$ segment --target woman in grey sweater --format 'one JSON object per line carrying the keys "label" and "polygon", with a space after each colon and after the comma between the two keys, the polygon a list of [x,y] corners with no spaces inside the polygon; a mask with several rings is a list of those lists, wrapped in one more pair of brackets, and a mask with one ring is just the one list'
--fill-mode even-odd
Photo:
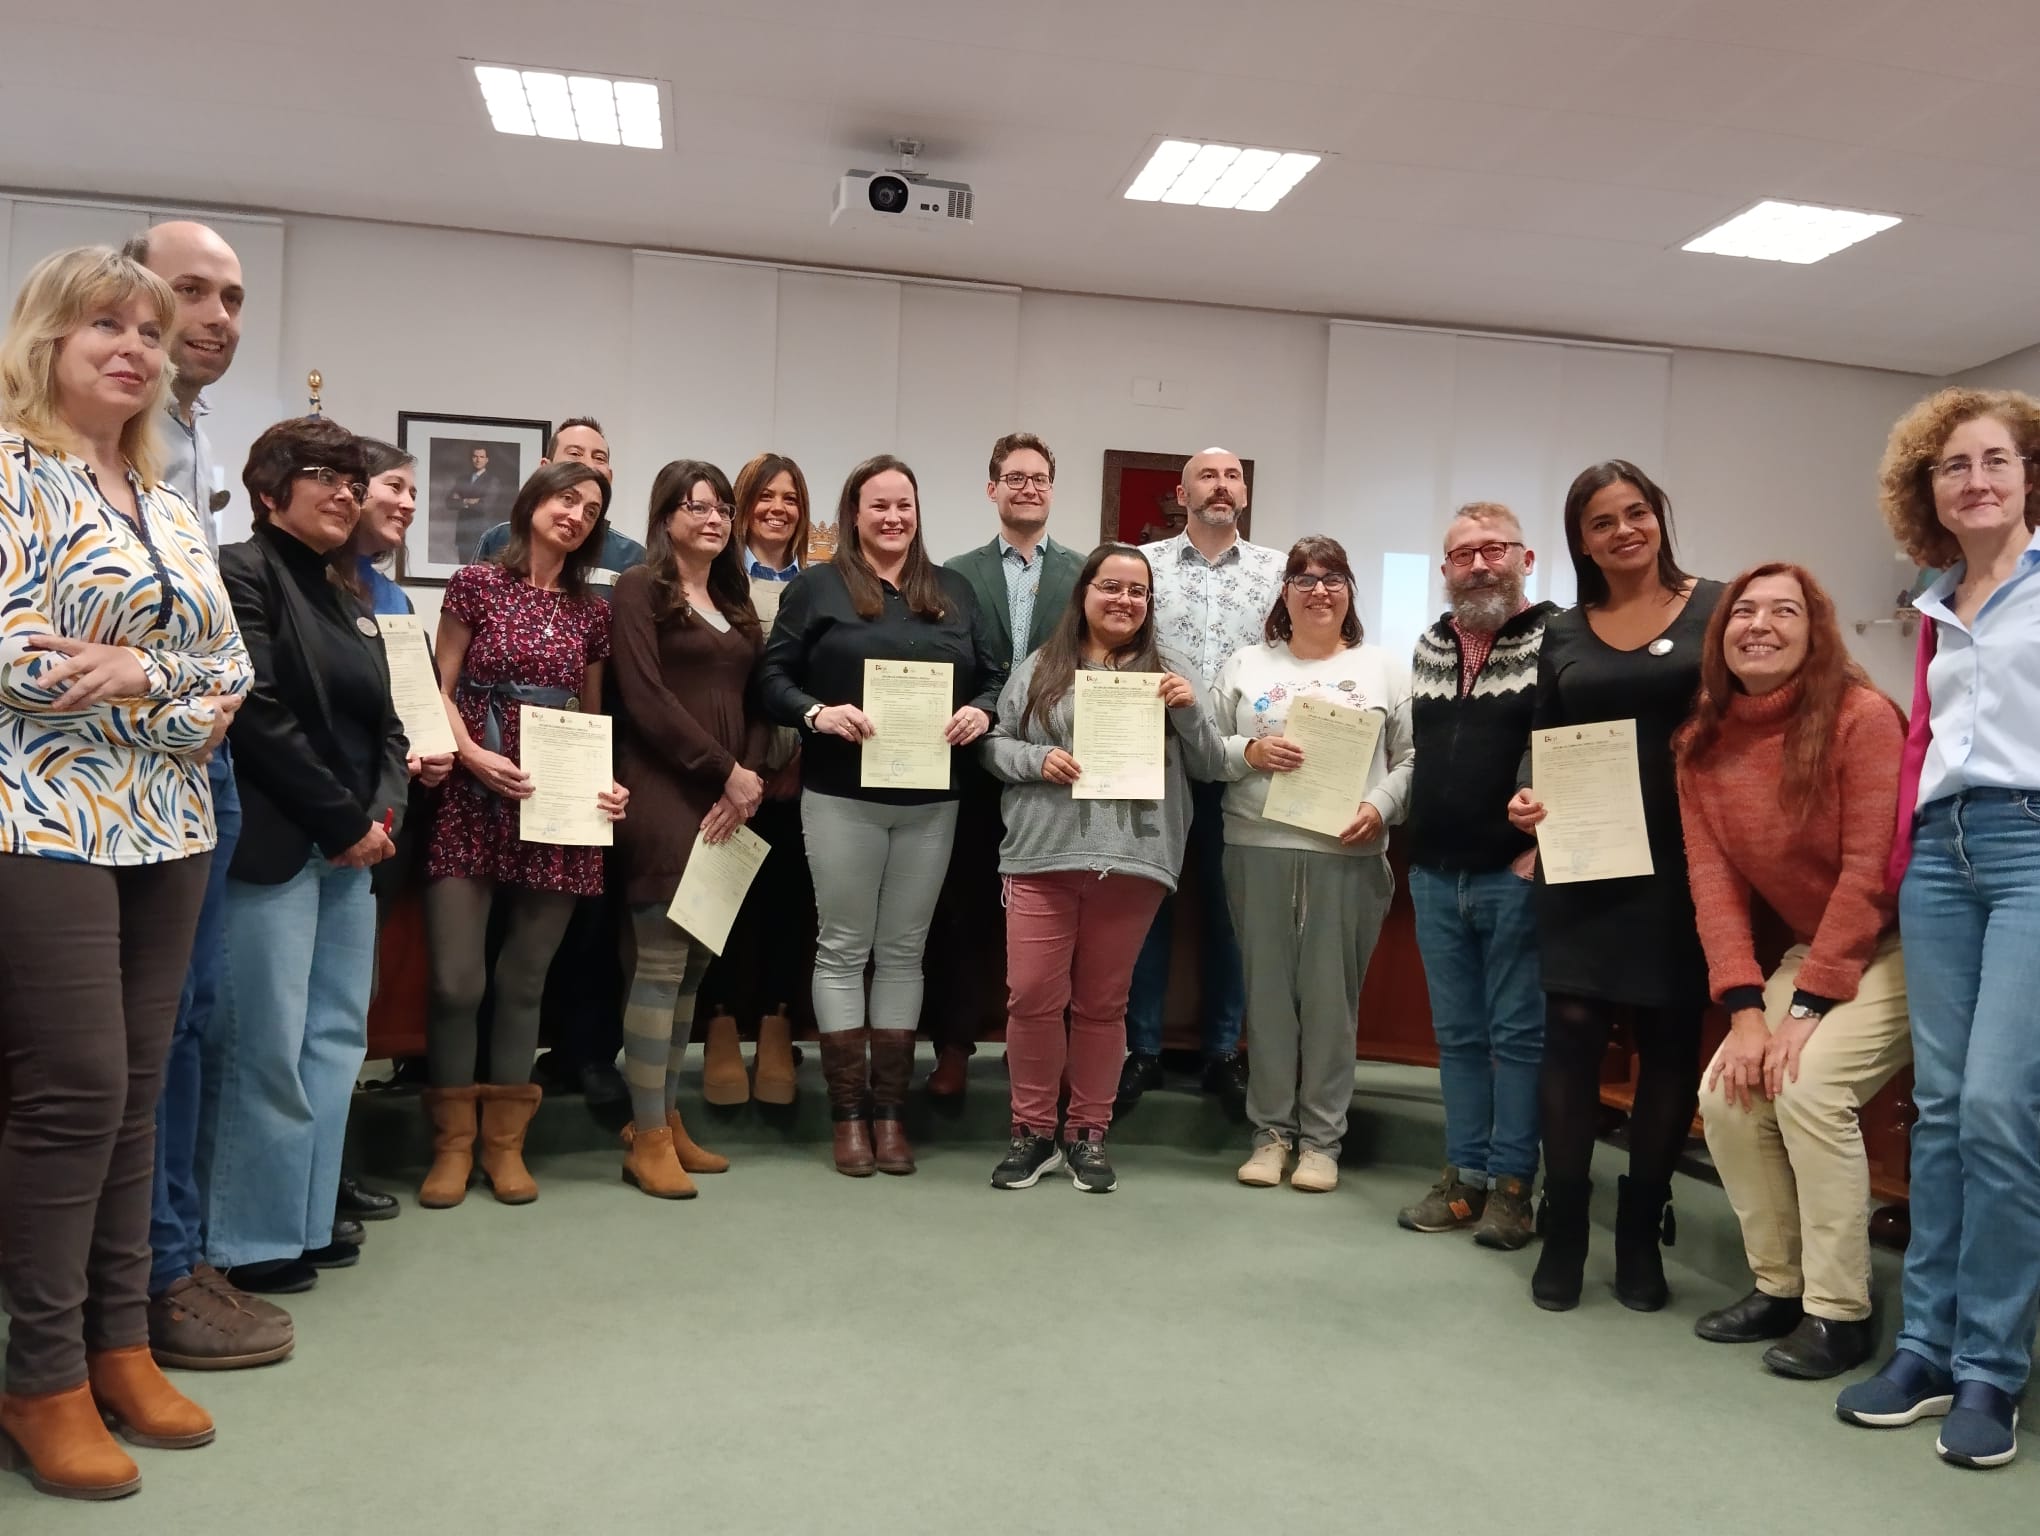
{"label": "woman in grey sweater", "polygon": [[[1010,1149],[991,1177],[996,1188],[1025,1188],[1066,1163],[1079,1190],[1109,1193],[1117,1182],[1103,1146],[1125,1042],[1125,1011],[1135,958],[1164,896],[1175,888],[1191,817],[1187,773],[1216,779],[1223,747],[1184,666],[1157,650],[1151,606],[1152,573],[1144,556],[1130,546],[1107,542],[1091,553],[1054,635],[1016,669],[1000,695],[997,723],[982,749],[988,768],[1005,783],[1000,871],[1006,886],[1009,1009],[1007,1045],[1013,1119]],[[1072,792],[1084,773],[1073,753],[1076,676],[1082,670],[1137,675],[1159,695],[1166,709],[1164,793],[1160,799],[1078,799]],[[1056,1142],[1058,1090],[1066,1071],[1070,1095],[1062,1148]]]}

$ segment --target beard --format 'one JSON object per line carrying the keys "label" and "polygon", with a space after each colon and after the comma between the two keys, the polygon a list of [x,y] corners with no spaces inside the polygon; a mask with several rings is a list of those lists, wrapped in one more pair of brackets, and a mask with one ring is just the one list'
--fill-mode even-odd
{"label": "beard", "polygon": [[1236,524],[1242,505],[1213,497],[1191,508],[1191,515],[1208,526],[1232,526]]}
{"label": "beard", "polygon": [[1516,573],[1502,574],[1482,570],[1449,587],[1449,596],[1454,616],[1463,628],[1479,633],[1492,634],[1524,607],[1524,585],[1522,576]]}

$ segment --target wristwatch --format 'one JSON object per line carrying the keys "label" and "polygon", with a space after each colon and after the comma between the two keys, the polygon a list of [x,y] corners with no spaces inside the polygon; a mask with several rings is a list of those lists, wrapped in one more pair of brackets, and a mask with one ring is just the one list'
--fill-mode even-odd
{"label": "wristwatch", "polygon": [[817,703],[807,708],[802,717],[802,726],[811,733],[815,730],[816,719],[825,707],[822,703]]}
{"label": "wristwatch", "polygon": [[1789,1018],[1801,1021],[1818,1020],[1824,1016],[1820,1011],[1804,1003],[1793,1003],[1788,1010]]}

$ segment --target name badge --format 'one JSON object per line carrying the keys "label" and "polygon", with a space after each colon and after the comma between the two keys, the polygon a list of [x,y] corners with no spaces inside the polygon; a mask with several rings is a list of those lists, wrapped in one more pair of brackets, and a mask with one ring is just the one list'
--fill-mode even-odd
{"label": "name badge", "polygon": [[370,617],[364,615],[357,618],[356,625],[358,630],[364,637],[375,638],[379,636],[380,631],[375,621]]}
{"label": "name badge", "polygon": [[603,586],[614,586],[619,578],[619,573],[605,568],[598,567],[590,570],[587,574],[589,582],[594,585]]}

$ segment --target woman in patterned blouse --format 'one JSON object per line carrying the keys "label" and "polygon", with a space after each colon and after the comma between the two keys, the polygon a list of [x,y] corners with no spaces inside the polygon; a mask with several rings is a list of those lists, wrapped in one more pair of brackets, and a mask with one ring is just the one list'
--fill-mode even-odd
{"label": "woman in patterned blouse", "polygon": [[0,1143],[0,1284],[11,1318],[0,1412],[0,1465],[25,1465],[36,1488],[59,1496],[105,1499],[135,1491],[140,1473],[108,1433],[107,1420],[133,1443],[164,1449],[203,1445],[215,1435],[210,1416],[171,1387],[151,1359],[146,1318],[155,1104],[215,839],[205,764],[251,682],[251,669],[195,511],[162,483],[154,432],[172,382],[163,342],[177,303],[163,280],[108,248],[62,251],[36,266],[19,294],[0,354],[0,925],[0,1056],[9,1066]]}
{"label": "woman in patterned blouse", "polygon": [[[426,1207],[456,1206],[466,1194],[479,1124],[482,1170],[499,1201],[521,1205],[538,1194],[522,1159],[523,1139],[542,1095],[531,1080],[546,973],[579,898],[601,895],[604,872],[603,849],[522,840],[519,804],[534,792],[519,755],[523,707],[601,711],[603,662],[610,652],[610,609],[587,580],[603,540],[609,481],[590,462],[566,460],[540,468],[524,485],[511,511],[509,539],[495,559],[463,567],[445,589],[436,648],[443,693],[457,743],[457,762],[440,802],[428,849],[426,913],[431,962],[428,1050],[431,1085],[423,1097],[434,1129],[434,1161],[419,1194]],[[509,907],[494,974],[494,1007],[486,1079],[477,1084],[477,1014],[488,978],[486,936],[496,900]],[[611,820],[622,820],[627,791],[613,782],[597,806]]]}

